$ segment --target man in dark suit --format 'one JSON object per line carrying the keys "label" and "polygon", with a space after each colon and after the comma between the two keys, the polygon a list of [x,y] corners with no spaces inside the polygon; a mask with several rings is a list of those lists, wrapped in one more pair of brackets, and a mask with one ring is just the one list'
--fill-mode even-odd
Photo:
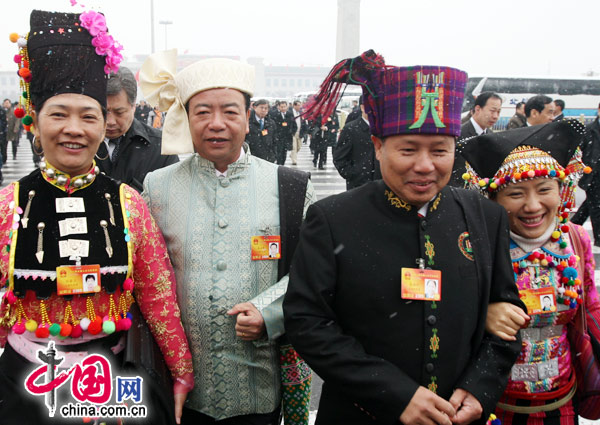
{"label": "man in dark suit", "polygon": [[[308,209],[290,272],[290,280],[283,304],[286,334],[300,355],[324,381],[316,424],[369,425],[431,423],[446,425],[485,422],[503,392],[511,368],[520,351],[521,341],[504,342],[484,331],[488,303],[503,300],[524,308],[519,299],[509,254],[508,221],[505,209],[474,192],[446,187],[452,168],[455,136],[459,136],[459,117],[467,74],[459,70],[436,66],[386,67],[382,58],[371,51],[336,65],[337,72],[332,78],[334,83],[362,82],[366,108],[383,179],[317,202]],[[425,299],[425,280],[439,280],[434,300]],[[329,84],[316,97],[323,100],[322,108],[332,107]],[[442,100],[439,95],[440,83],[447,89]],[[405,87],[421,87],[420,96]]]}
{"label": "man in dark suit", "polygon": [[554,105],[554,116],[553,120],[554,122],[563,120],[564,118],[564,114],[563,112],[565,108],[565,103],[562,99],[557,99],[553,101]]}
{"label": "man in dark suit", "polygon": [[502,99],[497,93],[487,91],[489,92],[482,92],[475,100],[472,117],[466,123],[461,126],[461,131],[460,138],[463,139],[475,136],[489,132],[493,126],[498,120],[501,112],[502,104]]}
{"label": "man in dark suit", "polygon": [[583,162],[592,168],[592,173],[583,176],[579,182],[579,186],[586,192],[586,198],[571,221],[582,226],[589,216],[593,227],[594,242],[594,246],[600,246],[600,120],[600,103],[598,109],[598,115],[594,121],[586,127],[589,136],[584,146],[582,146],[583,154]]}
{"label": "man in dark suit", "polygon": [[147,173],[180,161],[176,155],[161,155],[161,132],[149,126],[135,118],[135,101],[137,94],[137,83],[133,74],[129,69],[121,66],[118,72],[110,75],[107,88],[107,125],[105,142],[100,144],[96,157],[97,164],[101,171],[113,178],[131,186],[140,192],[143,190],[143,182]]}
{"label": "man in dark suit", "polygon": [[453,167],[451,180],[449,184],[456,187],[464,187],[463,175],[466,171],[465,160],[460,154],[461,141],[476,136],[490,132],[494,124],[498,121],[502,107],[502,99],[498,94],[489,91],[483,92],[476,98],[471,118],[461,126],[461,130],[460,137],[456,145],[455,163]]}
{"label": "man in dark suit", "polygon": [[361,117],[362,115],[360,105],[362,105],[362,96],[361,96],[358,101],[353,101],[353,108],[349,115],[347,116],[346,120],[346,124],[347,124]]}
{"label": "man in dark suit", "polygon": [[362,115],[360,118],[346,124],[340,133],[339,141],[333,153],[333,162],[339,173],[346,181],[346,185],[348,190],[362,185],[370,181],[381,178],[379,163],[376,158],[367,116],[361,102],[360,107]]}
{"label": "man in dark suit", "polygon": [[288,111],[288,105],[286,101],[280,101],[278,109],[278,112],[272,112],[270,115],[275,124],[276,163],[280,165],[284,165],[287,157],[287,151],[292,150],[293,146],[293,136],[296,131],[296,123],[293,114]]}
{"label": "man in dark suit", "polygon": [[145,124],[149,124],[148,120],[150,112],[152,111],[152,108],[143,100],[141,100],[136,108],[135,113],[134,115],[137,120]]}
{"label": "man in dark suit", "polygon": [[258,99],[254,104],[249,120],[249,131],[245,138],[250,148],[251,154],[271,162],[276,162],[275,139],[275,123],[268,116],[269,105],[267,100],[263,99]]}
{"label": "man in dark suit", "polygon": [[339,128],[339,121],[335,110],[323,123],[320,115],[315,121],[313,121],[311,129],[311,148],[314,152],[313,157],[313,165],[319,169],[323,170],[327,159],[327,151],[329,147],[335,146],[337,139],[337,135]]}
{"label": "man in dark suit", "polygon": [[517,102],[515,109],[515,114],[511,118],[508,123],[507,130],[524,127],[527,126],[527,120],[525,114],[525,102]]}
{"label": "man in dark suit", "polygon": [[542,125],[553,121],[554,117],[554,106],[553,99],[545,95],[536,95],[527,100],[525,107],[525,112],[527,119],[527,125],[529,126]]}

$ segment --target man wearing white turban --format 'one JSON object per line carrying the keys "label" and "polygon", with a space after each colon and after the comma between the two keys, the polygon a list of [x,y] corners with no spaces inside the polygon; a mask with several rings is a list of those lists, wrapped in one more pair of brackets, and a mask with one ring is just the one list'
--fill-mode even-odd
{"label": "man wearing white turban", "polygon": [[[277,338],[284,333],[281,304],[288,280],[284,264],[289,264],[292,243],[286,245],[286,233],[281,217],[289,217],[282,203],[282,174],[289,173],[276,165],[253,156],[244,140],[248,131],[249,103],[254,84],[254,67],[228,59],[210,59],[197,62],[175,74],[176,54],[174,50],[151,55],[140,70],[140,85],[148,102],[167,113],[163,129],[162,154],[195,153],[184,161],[148,174],[144,182],[144,197],[165,238],[177,278],[177,293],[184,326],[191,347],[197,385],[189,396],[181,423],[205,424],[227,419],[227,424],[255,423],[260,424],[278,423],[280,413],[281,391]],[[306,174],[296,172],[294,176],[302,182],[301,191],[293,195],[299,199],[297,228],[308,207],[315,199],[314,190]],[[279,255],[271,256],[268,248],[274,243],[279,245]]]}

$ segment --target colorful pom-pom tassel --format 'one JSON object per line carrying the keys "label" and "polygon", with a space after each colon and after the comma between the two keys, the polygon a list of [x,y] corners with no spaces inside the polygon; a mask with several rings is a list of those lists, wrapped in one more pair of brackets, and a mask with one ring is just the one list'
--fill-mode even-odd
{"label": "colorful pom-pom tassel", "polygon": [[104,321],[102,325],[102,329],[105,334],[109,335],[115,332],[116,328],[116,327],[115,323],[111,320],[106,320],[108,321]]}
{"label": "colorful pom-pom tassel", "polygon": [[78,338],[82,336],[83,332],[83,330],[79,323],[77,324],[72,327],[72,329],[70,335],[71,338]]}
{"label": "colorful pom-pom tassel", "polygon": [[60,334],[61,328],[60,324],[56,323],[53,323],[49,328],[49,332],[52,336],[56,336]]}
{"label": "colorful pom-pom tassel", "polygon": [[25,115],[25,111],[23,108],[19,107],[14,110],[14,113],[15,117],[20,119],[24,117]]}
{"label": "colorful pom-pom tassel", "polygon": [[35,331],[35,333],[36,337],[41,338],[47,338],[50,334],[50,333],[48,325],[44,324],[43,324],[39,326],[38,327]]}
{"label": "colorful pom-pom tassel", "polygon": [[38,322],[33,319],[28,319],[25,325],[26,330],[30,332],[34,332],[36,331],[38,327]]}
{"label": "colorful pom-pom tassel", "polygon": [[79,324],[81,329],[84,331],[87,331],[89,326],[91,322],[89,318],[86,317],[81,320]]}
{"label": "colorful pom-pom tassel", "polygon": [[121,323],[122,329],[124,331],[125,331],[130,329],[132,324],[131,319],[126,317],[126,318],[119,320],[119,323]]}
{"label": "colorful pom-pom tassel", "polygon": [[22,320],[20,320],[13,325],[12,330],[15,334],[23,334],[25,331],[26,330],[25,325]]}
{"label": "colorful pom-pom tassel", "polygon": [[64,337],[67,337],[71,335],[73,327],[68,323],[62,323],[60,326],[60,335]]}
{"label": "colorful pom-pom tassel", "polygon": [[95,317],[97,318],[92,321],[91,321],[87,329],[88,332],[93,335],[96,335],[102,331],[102,319],[99,317]]}
{"label": "colorful pom-pom tassel", "polygon": [[133,291],[134,285],[133,281],[131,278],[127,278],[123,283],[123,289],[126,291]]}
{"label": "colorful pom-pom tassel", "polygon": [[13,304],[17,301],[17,297],[14,294],[12,290],[10,290],[5,293],[5,297],[7,300],[9,304]]}

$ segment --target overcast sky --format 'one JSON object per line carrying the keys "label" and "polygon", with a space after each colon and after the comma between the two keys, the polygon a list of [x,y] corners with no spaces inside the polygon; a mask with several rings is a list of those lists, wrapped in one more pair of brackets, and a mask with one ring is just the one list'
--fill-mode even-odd
{"label": "overcast sky", "polygon": [[[382,54],[390,65],[436,64],[458,67],[473,75],[545,75],[578,76],[590,70],[600,73],[600,0],[361,0],[360,51],[371,48]],[[253,56],[264,57],[266,65],[318,65],[330,67],[335,63],[337,0],[154,0],[156,50],[165,48],[165,26],[157,23],[160,19],[174,22],[168,28],[167,47],[194,54]],[[83,4],[105,13],[110,33],[125,46],[124,56],[150,52],[150,0],[82,0]],[[29,28],[29,12],[34,8],[63,11],[83,11],[79,6],[72,7],[69,0],[39,0],[11,1],[5,0],[0,15],[0,26],[6,34],[0,43],[0,70],[16,69],[12,60],[17,48],[7,39],[10,32],[26,33]]]}

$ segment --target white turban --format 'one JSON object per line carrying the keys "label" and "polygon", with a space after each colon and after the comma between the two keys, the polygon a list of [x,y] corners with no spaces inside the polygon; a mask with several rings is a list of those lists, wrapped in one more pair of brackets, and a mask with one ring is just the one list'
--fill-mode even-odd
{"label": "white turban", "polygon": [[145,61],[140,69],[139,78],[140,87],[147,101],[153,106],[167,113],[162,132],[162,144],[161,151],[162,155],[175,154],[184,154],[194,152],[185,105],[194,95],[202,91],[217,88],[232,88],[252,96],[254,88],[255,76],[255,71],[253,66],[235,60],[220,58],[202,60],[188,66],[176,74],[177,53],[176,49],[151,54]]}

